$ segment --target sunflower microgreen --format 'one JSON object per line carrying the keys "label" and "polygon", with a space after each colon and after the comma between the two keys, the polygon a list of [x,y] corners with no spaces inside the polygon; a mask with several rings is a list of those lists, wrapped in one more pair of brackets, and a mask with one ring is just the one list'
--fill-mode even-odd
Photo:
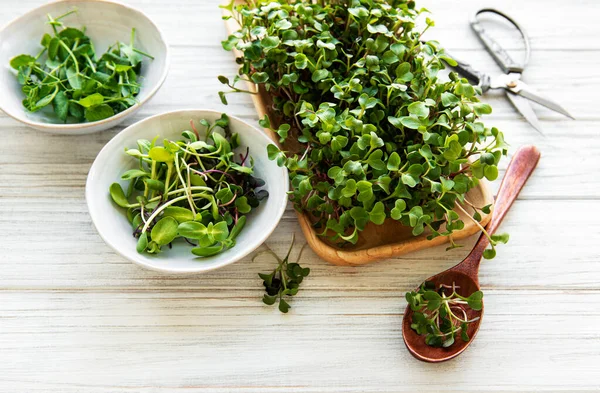
{"label": "sunflower microgreen", "polygon": [[260,187],[265,186],[262,180],[253,176],[252,159],[247,148],[242,154],[235,153],[239,147],[239,136],[230,131],[228,118],[225,114],[212,124],[205,120],[199,122],[207,129],[202,141],[192,120],[191,125],[192,131],[182,131],[183,139],[175,141],[166,140],[160,145],[157,137],[153,141],[137,140],[137,149],[125,149],[125,153],[138,162],[138,167],[124,172],[120,179],[128,183],[125,191],[120,183],[113,183],[109,189],[110,196],[117,205],[126,209],[127,217],[133,228],[133,235],[138,238],[136,249],[141,253],[157,254],[166,246],[170,247],[178,237],[194,247],[190,251],[198,257],[210,257],[235,246],[235,242],[246,222],[246,217],[269,193]]}

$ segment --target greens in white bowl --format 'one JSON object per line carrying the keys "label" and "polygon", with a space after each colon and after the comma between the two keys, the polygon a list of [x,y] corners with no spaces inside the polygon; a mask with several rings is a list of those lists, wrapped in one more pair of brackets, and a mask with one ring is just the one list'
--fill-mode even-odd
{"label": "greens in white bowl", "polygon": [[63,134],[81,134],[101,131],[115,126],[133,114],[157,92],[166,78],[169,66],[169,49],[158,27],[142,12],[122,4],[110,1],[71,0],[50,3],[37,8],[14,20],[0,30],[0,87],[4,93],[0,97],[0,109],[18,121],[42,131]]}
{"label": "greens in white bowl", "polygon": [[[126,258],[150,269],[178,273],[192,273],[212,270],[234,262],[256,249],[276,227],[286,207],[288,186],[287,170],[279,167],[268,159],[266,147],[271,140],[259,130],[234,117],[223,117],[222,113],[203,110],[183,110],[158,115],[141,121],[127,128],[115,137],[102,149],[89,172],[86,188],[86,197],[91,217],[99,233],[106,243]],[[220,154],[226,143],[233,153],[221,162]],[[206,155],[200,164],[192,155],[191,151]],[[208,177],[211,173],[219,176]]]}

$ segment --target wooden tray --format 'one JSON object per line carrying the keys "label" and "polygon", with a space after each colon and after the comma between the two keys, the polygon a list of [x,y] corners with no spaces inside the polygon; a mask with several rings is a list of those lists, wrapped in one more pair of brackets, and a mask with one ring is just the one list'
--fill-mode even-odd
{"label": "wooden tray", "polygon": [[[412,228],[404,226],[392,219],[387,219],[383,225],[368,224],[364,231],[360,233],[358,243],[341,249],[329,243],[324,239],[316,234],[311,225],[310,216],[297,212],[299,223],[309,245],[317,255],[329,262],[336,265],[348,266],[365,264],[409,253],[415,251],[450,242],[447,237],[438,237],[432,240],[427,240],[427,232],[419,236],[412,236]],[[256,93],[251,95],[256,111],[261,119],[267,113],[274,128],[278,128],[277,120],[268,110],[271,97],[252,83],[247,83],[248,90]],[[477,206],[484,206],[493,203],[493,197],[489,191],[485,181],[481,181],[478,187],[472,190],[467,194],[470,201]],[[478,232],[479,228],[462,213],[460,215],[465,224],[462,230],[453,232],[453,239],[458,240],[468,237]],[[228,35],[239,29],[237,23],[233,18],[225,21]],[[277,145],[278,136],[269,129],[264,130]],[[490,221],[491,215],[482,215],[481,225],[484,226]],[[235,57],[242,57],[242,53],[234,49]],[[226,9],[223,14],[228,15],[229,13]],[[472,212],[471,208],[465,210]]]}

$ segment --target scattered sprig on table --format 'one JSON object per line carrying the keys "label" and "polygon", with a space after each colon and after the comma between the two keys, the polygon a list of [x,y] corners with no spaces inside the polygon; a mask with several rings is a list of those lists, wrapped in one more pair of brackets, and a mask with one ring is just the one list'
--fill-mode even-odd
{"label": "scattered sprig on table", "polygon": [[298,0],[286,1],[258,0],[237,5],[233,1],[226,7],[240,27],[222,43],[226,50],[237,50],[243,54],[236,60],[242,67],[233,81],[223,76],[218,78],[233,91],[219,93],[225,104],[227,93],[246,91],[235,86],[240,80],[258,84],[259,93],[272,99],[268,116],[261,120],[261,125],[277,133],[284,147],[268,146],[269,157],[288,168],[293,189],[291,197],[296,209],[312,217],[315,230],[340,246],[357,243],[360,232],[370,224],[379,225],[390,219],[411,227],[415,236],[427,232],[429,237],[449,236],[452,247],[457,247],[450,234],[465,227],[459,213],[463,205],[468,217],[477,223],[490,206],[475,206],[465,195],[484,178],[495,180],[498,175],[497,162],[507,153],[503,135],[498,129],[485,127],[479,117],[492,111],[490,106],[480,102],[476,95],[482,92],[454,73],[447,78],[437,76],[445,63],[456,64],[435,41],[423,41],[423,33],[435,24],[429,18],[425,18],[425,28],[416,29],[416,20],[426,11],[417,9],[413,0],[344,0],[320,1]]}
{"label": "scattered sprig on table", "polygon": [[[423,336],[427,345],[438,347],[448,347],[454,344],[456,337],[460,337],[465,342],[469,341],[468,328],[470,323],[477,321],[479,317],[469,319],[467,314],[468,308],[477,311],[482,309],[483,292],[479,291],[474,292],[468,298],[457,294],[457,288],[453,282],[452,286],[442,285],[437,288],[432,282],[424,282],[417,292],[406,293],[406,299],[413,313],[411,327],[416,333]],[[450,295],[445,294],[451,289]]]}
{"label": "scattered sprig on table", "polygon": [[[265,182],[253,176],[253,161],[247,148],[244,153],[237,156],[234,150],[240,146],[239,135],[230,131],[228,118],[224,113],[221,118],[212,124],[206,120],[199,120],[206,129],[206,136],[202,138],[191,121],[191,130],[182,131],[183,139],[178,141],[164,140],[162,146],[157,144],[158,136],[153,141],[137,140],[137,148],[126,148],[126,154],[139,161],[138,168],[129,170],[122,174],[121,179],[129,182],[125,192],[119,183],[113,183],[110,187],[110,195],[116,204],[127,209],[127,217],[133,226],[133,236],[138,237],[137,252],[155,254],[179,237],[194,247],[190,251],[198,257],[212,256],[235,246],[235,240],[246,223],[246,215],[268,196],[268,192],[261,188]],[[136,202],[130,202],[133,196]]]}
{"label": "scattered sprig on table", "polygon": [[[265,243],[267,250],[263,252],[271,255],[277,260],[278,264],[274,270],[268,274],[259,273],[259,276],[263,281],[266,293],[263,297],[263,302],[268,305],[274,305],[279,299],[279,310],[283,313],[287,313],[291,307],[283,297],[296,295],[304,278],[310,274],[310,268],[303,268],[299,263],[306,244],[302,247],[295,262],[289,262],[289,258],[295,242],[294,234],[287,254],[283,260],[278,257]],[[254,259],[262,253],[258,253],[253,259]]]}
{"label": "scattered sprig on table", "polygon": [[23,105],[29,112],[36,112],[51,105],[57,118],[65,122],[70,116],[75,122],[97,121],[110,117],[125,110],[134,105],[141,86],[139,79],[142,65],[142,57],[154,58],[152,56],[134,47],[135,29],[132,29],[129,44],[118,42],[108,48],[107,52],[97,58],[93,42],[85,33],[85,28],[81,29],[65,26],[61,20],[76,11],[74,10],[55,18],[48,14],[48,24],[52,27],[53,35],[45,34],[41,41],[42,50],[36,55],[22,54],[11,59],[10,66],[17,71],[17,78],[26,97],[23,101]]}

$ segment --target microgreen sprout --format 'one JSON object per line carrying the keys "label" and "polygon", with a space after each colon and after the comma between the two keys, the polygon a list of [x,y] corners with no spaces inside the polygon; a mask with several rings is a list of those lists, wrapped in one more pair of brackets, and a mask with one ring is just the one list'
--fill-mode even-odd
{"label": "microgreen sprout", "polygon": [[136,104],[136,99],[141,87],[139,79],[142,65],[142,57],[153,59],[152,56],[134,47],[135,29],[132,29],[129,44],[117,42],[97,59],[93,42],[85,33],[85,28],[79,29],[65,26],[61,20],[77,11],[73,10],[55,18],[47,14],[48,23],[52,29],[53,35],[46,33],[41,40],[41,51],[36,55],[22,54],[11,59],[10,66],[17,71],[17,80],[22,86],[22,91],[26,97],[22,103],[29,112],[36,112],[52,106],[55,116],[61,121],[66,122],[69,118],[71,122],[98,121],[112,116]]}
{"label": "microgreen sprout", "polygon": [[466,297],[462,296],[456,291],[460,288],[455,285],[439,285],[436,289],[436,285],[431,282],[424,282],[417,292],[406,292],[406,299],[413,313],[411,327],[417,334],[425,336],[425,344],[436,347],[449,347],[455,343],[456,337],[460,337],[465,342],[469,341],[468,328],[469,324],[478,320],[480,316],[468,318],[469,310],[480,311],[482,307],[483,293],[479,290]]}
{"label": "microgreen sprout", "polygon": [[164,140],[162,146],[157,144],[158,136],[152,140],[138,140],[136,148],[126,148],[126,154],[138,161],[138,167],[122,173],[121,180],[129,182],[125,192],[120,183],[113,183],[110,187],[110,196],[117,205],[127,209],[126,214],[133,228],[133,236],[138,237],[137,252],[154,254],[159,253],[164,246],[170,246],[179,237],[192,246],[191,252],[198,257],[210,257],[235,246],[236,239],[246,222],[246,217],[269,193],[261,188],[265,184],[262,180],[253,176],[253,161],[247,148],[241,153],[235,153],[240,147],[239,135],[230,131],[228,117],[224,114],[212,124],[206,120],[199,121],[206,129],[205,137],[201,138],[192,120],[190,130],[182,131],[183,139],[178,141]]}
{"label": "microgreen sprout", "polygon": [[[436,41],[423,41],[423,33],[435,24],[423,15],[427,10],[417,8],[413,0],[344,0],[320,1],[298,0],[260,0],[238,4],[233,1],[225,7],[240,27],[222,43],[224,50],[239,50],[239,75],[232,81],[223,75],[218,79],[233,92],[243,91],[235,86],[238,81],[250,81],[258,86],[258,91],[267,101],[268,114],[259,123],[279,135],[281,146],[268,146],[269,158],[288,168],[292,187],[290,198],[297,210],[308,215],[316,232],[331,243],[344,247],[357,243],[360,232],[373,225],[381,225],[387,220],[395,220],[411,228],[414,236],[425,234],[430,238],[451,235],[465,227],[461,209],[478,224],[490,206],[475,206],[467,195],[484,178],[493,181],[498,177],[498,163],[508,150],[501,131],[484,126],[480,117],[491,112],[491,107],[479,101],[481,90],[455,74],[443,75],[444,63],[455,64]],[[425,19],[424,27],[416,27],[418,19]],[[495,252],[493,248],[484,255],[491,258]],[[505,238],[495,238],[492,247]],[[451,239],[451,247],[457,246]]]}
{"label": "microgreen sprout", "polygon": [[280,259],[265,243],[266,250],[256,255],[253,259],[264,253],[268,253],[276,259],[278,263],[274,270],[268,274],[259,273],[259,276],[263,281],[266,293],[263,297],[263,302],[268,305],[272,305],[279,301],[279,310],[283,313],[287,313],[291,307],[284,297],[296,295],[304,278],[308,276],[310,272],[310,268],[302,268],[299,263],[306,244],[301,248],[295,262],[289,262],[290,255],[294,246],[295,240],[295,236],[293,236],[289,249],[284,259]]}

